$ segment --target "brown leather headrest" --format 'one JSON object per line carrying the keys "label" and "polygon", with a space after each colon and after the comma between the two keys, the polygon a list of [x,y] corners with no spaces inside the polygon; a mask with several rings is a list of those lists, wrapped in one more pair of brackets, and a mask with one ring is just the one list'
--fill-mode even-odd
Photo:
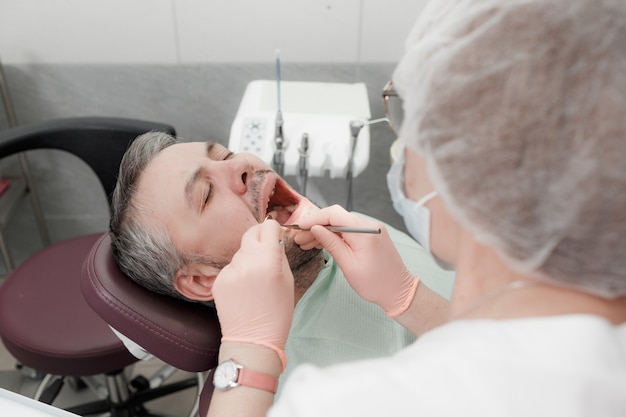
{"label": "brown leather headrest", "polygon": [[210,306],[189,302],[158,294],[148,290],[132,281],[120,270],[112,255],[109,236],[107,232],[96,242],[83,266],[81,281],[82,292],[89,305],[112,327],[142,347],[157,358],[179,369],[191,372],[201,372],[211,369],[216,366],[221,336],[216,310]]}

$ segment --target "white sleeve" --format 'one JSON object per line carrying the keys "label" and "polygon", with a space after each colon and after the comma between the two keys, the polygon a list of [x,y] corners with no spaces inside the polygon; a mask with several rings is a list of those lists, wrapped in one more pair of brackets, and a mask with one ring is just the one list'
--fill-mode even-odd
{"label": "white sleeve", "polygon": [[[298,367],[290,377],[279,399],[269,411],[268,417],[302,417],[311,415],[315,415],[312,407],[310,403],[310,390],[319,391],[319,385],[324,383],[323,373],[316,367],[312,365],[306,364]],[[327,415],[329,417],[333,415]]]}

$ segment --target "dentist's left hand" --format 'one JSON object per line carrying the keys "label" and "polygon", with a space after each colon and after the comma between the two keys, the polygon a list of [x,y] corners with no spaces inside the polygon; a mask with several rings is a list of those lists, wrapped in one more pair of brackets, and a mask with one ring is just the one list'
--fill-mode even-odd
{"label": "dentist's left hand", "polygon": [[277,352],[283,364],[283,370],[286,365],[284,349],[292,319],[294,306],[294,279],[286,257],[284,247],[280,244],[282,229],[276,221],[268,220],[249,229],[243,236],[240,248],[233,257],[231,263],[222,269],[214,284],[213,293],[222,331],[222,341],[251,343],[266,346]]}

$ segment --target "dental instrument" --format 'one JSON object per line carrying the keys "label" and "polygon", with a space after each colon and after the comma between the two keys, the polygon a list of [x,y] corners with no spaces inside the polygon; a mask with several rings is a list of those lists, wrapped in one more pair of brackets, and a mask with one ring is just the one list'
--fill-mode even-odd
{"label": "dental instrument", "polygon": [[309,140],[308,133],[303,133],[299,150],[299,175],[301,179],[301,188],[300,190],[302,195],[306,195],[306,191],[308,175],[308,162]]}
{"label": "dental instrument", "polygon": [[[344,233],[352,233],[375,234],[381,234],[381,228],[373,228],[351,227],[325,226],[322,226],[333,232]],[[282,227],[290,228],[290,229],[302,231],[309,231],[311,230],[306,228],[302,228],[297,224],[291,224],[289,225],[282,225]]]}
{"label": "dental instrument", "polygon": [[274,137],[275,151],[273,159],[274,170],[276,171],[278,175],[283,176],[284,174],[284,149],[286,146],[283,130],[283,122],[281,103],[281,97],[280,84],[281,80],[280,65],[280,51],[276,50],[275,66],[276,76],[277,104],[277,111],[275,121],[275,132]]}

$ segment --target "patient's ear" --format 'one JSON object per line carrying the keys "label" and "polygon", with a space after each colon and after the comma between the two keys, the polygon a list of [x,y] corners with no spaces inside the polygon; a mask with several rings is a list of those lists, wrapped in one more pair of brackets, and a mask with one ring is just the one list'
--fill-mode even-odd
{"label": "patient's ear", "polygon": [[213,300],[212,288],[216,278],[220,270],[216,267],[204,264],[194,264],[186,266],[177,273],[174,279],[174,288],[185,297],[192,300],[201,301],[208,301]]}

